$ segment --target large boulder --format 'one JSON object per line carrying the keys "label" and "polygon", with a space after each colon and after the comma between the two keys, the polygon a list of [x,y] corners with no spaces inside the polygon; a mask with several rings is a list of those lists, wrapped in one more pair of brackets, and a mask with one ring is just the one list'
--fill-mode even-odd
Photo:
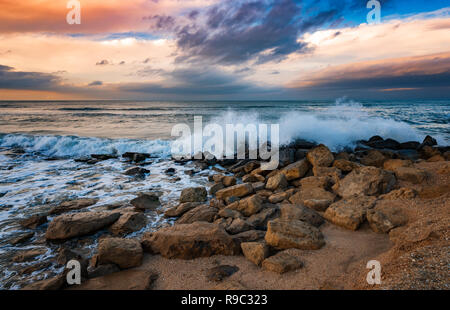
{"label": "large boulder", "polygon": [[305,159],[298,161],[288,166],[281,170],[281,172],[286,178],[289,181],[301,178],[305,176],[308,171],[310,167],[309,162]]}
{"label": "large boulder", "polygon": [[214,224],[203,222],[198,222],[190,224],[178,224],[172,227],[164,228],[152,233],[145,234],[142,239],[142,244],[145,251],[151,253],[160,254],[167,258],[191,259],[199,257],[207,257],[215,255],[235,255],[239,254],[240,250],[239,246],[225,230],[219,226]]}
{"label": "large boulder", "polygon": [[324,217],[329,221],[339,226],[349,229],[353,230],[357,230],[364,221],[365,221],[366,217],[367,210],[371,208],[375,205],[376,198],[371,196],[352,196],[339,201],[333,204],[328,208],[324,214]]}
{"label": "large boulder", "polygon": [[360,161],[363,165],[368,166],[374,166],[379,168],[383,167],[383,164],[387,158],[380,151],[376,150],[370,150],[367,155],[363,156]]}
{"label": "large boulder", "polygon": [[317,187],[305,188],[302,187],[298,192],[289,198],[289,201],[293,204],[301,205],[305,205],[309,207],[318,211],[323,211],[327,209],[330,204],[334,202],[336,198],[335,194],[325,190],[321,187]]}
{"label": "large boulder", "polygon": [[281,189],[285,189],[288,185],[288,181],[284,173],[278,173],[268,178],[266,185],[266,189],[271,190]]}
{"label": "large boulder", "polygon": [[180,198],[180,203],[193,202],[205,202],[207,199],[207,193],[206,188],[202,187],[194,187],[192,188],[187,188],[182,191]]}
{"label": "large boulder", "polygon": [[324,220],[320,214],[313,210],[302,205],[296,204],[280,204],[281,219],[288,220],[300,220],[308,223],[316,227],[318,227],[324,223]]}
{"label": "large boulder", "polygon": [[237,218],[233,220],[231,224],[226,227],[226,231],[230,234],[233,235],[241,233],[245,231],[251,230],[253,228],[246,220],[239,218]]}
{"label": "large boulder", "polygon": [[307,157],[308,161],[315,167],[317,166],[324,167],[328,167],[333,163],[334,159],[334,157],[330,150],[324,145],[322,144],[308,152]]}
{"label": "large boulder", "polygon": [[245,257],[256,265],[260,266],[263,261],[269,256],[269,248],[265,242],[244,242],[242,243],[241,244],[241,248],[243,253]]}
{"label": "large boulder", "polygon": [[284,220],[278,219],[269,222],[267,232],[265,236],[265,240],[269,245],[279,249],[283,249],[296,248],[306,250],[313,250],[320,249],[325,243],[322,233],[315,227],[305,222],[297,220]]}
{"label": "large boulder", "polygon": [[47,216],[45,215],[41,215],[37,214],[30,217],[19,221],[19,223],[22,227],[26,228],[35,229],[41,225],[45,224],[47,221]]}
{"label": "large boulder", "polygon": [[133,239],[115,238],[103,238],[105,239],[100,239],[98,247],[98,264],[115,264],[121,268],[121,269],[125,269],[140,266],[142,263],[143,256],[143,252],[142,247],[139,241]]}
{"label": "large boulder", "polygon": [[387,193],[392,190],[396,182],[395,176],[391,173],[378,168],[368,166],[370,167],[362,167],[354,170],[344,178],[333,186],[333,190],[342,197],[349,197],[355,195],[364,195],[373,196]]}
{"label": "large boulder", "polygon": [[344,159],[336,159],[333,164],[333,167],[337,168],[343,172],[347,173],[350,172],[359,167],[361,167],[361,165],[357,163]]}
{"label": "large boulder", "polygon": [[301,260],[285,251],[276,254],[266,259],[262,263],[262,267],[266,270],[274,272],[281,274],[286,272],[295,270],[304,266]]}
{"label": "large boulder", "polygon": [[115,235],[124,235],[129,234],[133,232],[138,231],[147,225],[147,218],[144,213],[138,212],[126,212],[121,214],[120,218],[110,227],[110,231]]}
{"label": "large boulder", "polygon": [[257,229],[263,230],[267,230],[267,222],[277,217],[279,213],[278,207],[268,204],[266,204],[260,212],[251,216],[246,220],[249,224]]}
{"label": "large boulder", "polygon": [[215,208],[208,205],[201,205],[183,214],[183,216],[178,219],[177,222],[179,224],[188,224],[196,222],[204,221],[205,222],[213,222],[217,214],[218,210]]}
{"label": "large boulder", "polygon": [[60,215],[52,220],[48,227],[45,236],[49,240],[63,240],[81,236],[91,234],[114,223],[121,215],[117,212],[113,213],[107,212],[84,212],[80,213]]}
{"label": "large boulder", "polygon": [[130,202],[136,209],[144,211],[147,210],[154,210],[158,207],[160,206],[160,202],[159,197],[155,194],[141,194],[136,198],[134,199]]}
{"label": "large boulder", "polygon": [[384,162],[383,167],[386,170],[391,171],[395,171],[396,168],[403,167],[408,167],[412,166],[412,162],[411,160],[393,159],[389,159]]}
{"label": "large boulder", "polygon": [[51,215],[58,215],[63,213],[66,212],[78,210],[91,206],[97,203],[99,199],[91,199],[85,198],[87,199],[80,199],[62,202],[61,204],[53,208],[50,212]]}
{"label": "large boulder", "polygon": [[253,193],[253,186],[249,183],[245,183],[243,184],[235,185],[218,191],[217,193],[216,191],[216,198],[219,199],[225,199],[231,197],[236,197],[240,198],[248,195]]}
{"label": "large boulder", "polygon": [[392,201],[384,200],[378,200],[374,208],[367,210],[367,219],[370,226],[374,232],[381,233],[388,233],[394,228],[405,225],[409,219],[407,217],[399,205],[401,205],[401,202]]}
{"label": "large boulder", "polygon": [[394,169],[395,175],[397,179],[415,184],[420,184],[424,182],[425,182],[428,177],[427,171],[411,167],[399,167]]}
{"label": "large boulder", "polygon": [[229,209],[237,211],[247,217],[251,216],[259,212],[263,207],[263,202],[262,198],[258,195],[257,194],[250,197],[235,202],[227,206],[226,209]]}

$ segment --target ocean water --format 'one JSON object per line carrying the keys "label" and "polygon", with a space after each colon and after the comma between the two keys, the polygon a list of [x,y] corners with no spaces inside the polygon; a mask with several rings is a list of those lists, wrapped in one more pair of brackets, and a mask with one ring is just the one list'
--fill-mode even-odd
{"label": "ocean water", "polygon": [[[354,144],[357,140],[369,138],[374,135],[392,138],[400,142],[421,141],[428,134],[436,138],[441,145],[450,145],[450,101],[377,101],[355,102],[342,99],[337,101],[225,102],[133,102],[129,101],[27,102],[0,102],[0,288],[15,289],[28,282],[46,278],[58,271],[58,266],[53,264],[29,274],[21,274],[24,268],[39,262],[51,261],[55,257],[57,246],[46,243],[44,239],[45,225],[39,229],[31,240],[21,245],[13,246],[8,241],[27,231],[18,226],[18,220],[46,211],[52,206],[68,199],[85,198],[98,198],[99,202],[89,209],[102,210],[104,205],[128,202],[141,192],[156,191],[160,192],[162,205],[160,209],[146,212],[149,221],[148,226],[130,237],[134,237],[167,224],[162,215],[164,210],[176,204],[182,189],[189,186],[206,185],[208,175],[215,171],[199,171],[194,163],[180,165],[170,160],[172,126],[182,123],[192,125],[195,116],[202,116],[204,125],[215,122],[220,125],[257,123],[280,124],[280,142],[286,144],[298,138],[326,144],[335,151]],[[91,165],[73,160],[93,154],[120,154],[131,151],[149,153],[153,156],[144,166],[152,172],[143,180],[125,176],[124,171],[134,166],[119,159],[112,159]],[[11,258],[21,250],[43,248],[48,251],[33,261],[24,263],[12,263]],[[70,244],[92,254],[97,244],[92,241],[82,245]],[[164,173],[167,168],[176,168],[175,176]],[[192,177],[186,173],[191,170],[197,172]]]}

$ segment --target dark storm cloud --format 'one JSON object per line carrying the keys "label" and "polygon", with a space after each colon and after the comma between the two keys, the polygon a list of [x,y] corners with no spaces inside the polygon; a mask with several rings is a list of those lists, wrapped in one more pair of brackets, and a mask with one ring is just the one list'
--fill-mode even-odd
{"label": "dark storm cloud", "polygon": [[14,71],[14,68],[8,66],[0,65],[0,89],[15,89],[32,90],[36,89],[41,90],[47,90],[55,88],[60,82],[60,77],[56,76],[57,75],[35,72],[20,72]]}

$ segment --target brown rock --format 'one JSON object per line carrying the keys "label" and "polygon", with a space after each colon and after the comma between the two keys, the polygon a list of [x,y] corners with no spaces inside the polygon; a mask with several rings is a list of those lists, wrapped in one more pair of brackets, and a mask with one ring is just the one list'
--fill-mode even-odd
{"label": "brown rock", "polygon": [[156,232],[145,234],[142,240],[142,244],[145,251],[156,254],[160,253],[163,257],[170,258],[191,259],[199,257],[208,257],[214,255],[239,255],[240,249],[230,236],[226,233],[224,229],[214,224],[203,222],[197,222],[190,224],[178,224],[172,227],[163,228]]}
{"label": "brown rock", "polygon": [[229,277],[235,273],[239,271],[239,268],[235,266],[226,265],[222,265],[220,266],[214,267],[208,270],[206,276],[207,280],[209,281],[220,282]]}
{"label": "brown rock", "polygon": [[248,183],[243,183],[245,184],[241,184],[229,187],[221,190],[216,193],[216,198],[221,199],[225,199],[233,196],[236,197],[240,198],[248,195],[253,193],[253,189],[252,185]]}
{"label": "brown rock", "polygon": [[420,184],[424,182],[425,182],[428,177],[428,175],[426,171],[420,169],[409,167],[399,167],[394,170],[397,179],[415,184]]}
{"label": "brown rock", "polygon": [[227,208],[223,208],[225,209],[220,210],[218,214],[221,217],[226,218],[230,218],[234,219],[239,218],[243,218],[242,214],[238,211]]}
{"label": "brown rock", "polygon": [[389,159],[385,161],[383,166],[385,170],[392,171],[399,167],[409,167],[412,165],[412,161],[408,160],[394,159]]}
{"label": "brown rock", "polygon": [[353,196],[344,199],[333,204],[325,211],[324,217],[329,221],[339,226],[349,229],[353,230],[357,230],[361,224],[365,221],[366,217],[367,210],[373,207],[375,203],[376,199],[375,197],[365,196]]}
{"label": "brown rock", "polygon": [[247,223],[248,222],[243,219],[239,218],[237,218],[233,220],[233,221],[226,229],[227,232],[232,235],[238,234],[245,231],[251,230],[253,227]]}
{"label": "brown rock", "polygon": [[201,205],[187,212],[181,217],[177,220],[177,224],[190,224],[196,222],[202,221],[207,222],[213,222],[217,214],[218,210],[215,208],[211,207],[207,205]]}
{"label": "brown rock", "polygon": [[241,243],[241,248],[244,255],[247,259],[255,264],[255,265],[260,266],[263,261],[269,256],[269,248],[265,242],[243,242],[245,243]]}
{"label": "brown rock", "polygon": [[380,151],[376,150],[369,150],[367,155],[361,158],[360,162],[364,165],[367,166],[374,166],[382,169],[384,161],[387,159]]}
{"label": "brown rock", "polygon": [[325,243],[322,233],[315,227],[305,222],[297,220],[283,220],[277,219],[268,223],[268,229],[265,238],[266,243],[278,249],[283,249],[296,248],[306,250],[313,250],[320,249]]}
{"label": "brown rock", "polygon": [[29,232],[20,235],[10,240],[9,242],[11,245],[15,245],[23,243],[27,241],[33,237],[34,236],[34,232]]}
{"label": "brown rock", "polygon": [[314,176],[319,177],[328,177],[332,182],[334,184],[338,182],[342,176],[342,172],[337,168],[333,167],[325,167],[315,166],[317,167],[313,167],[313,172]]}
{"label": "brown rock", "polygon": [[19,224],[23,227],[33,229],[35,229],[41,225],[46,223],[47,221],[47,216],[43,215],[34,215],[26,219],[20,221]]}
{"label": "brown rock", "polygon": [[367,211],[367,219],[369,223],[370,226],[374,232],[381,233],[389,233],[389,231],[395,227],[387,217],[381,212],[372,209]]}
{"label": "brown rock", "polygon": [[268,207],[264,207],[262,211],[258,213],[253,215],[246,220],[249,224],[257,229],[266,230],[268,221],[269,221],[277,217],[279,212],[278,213],[278,208],[275,206],[266,206]]}
{"label": "brown rock", "polygon": [[428,160],[427,158],[427,162],[437,162],[444,161],[447,159],[443,158],[445,157],[439,154],[438,154],[436,155],[435,155],[431,157]]}
{"label": "brown rock", "polygon": [[112,224],[120,217],[120,213],[98,212],[82,212],[84,213],[69,214],[61,215],[53,219],[53,220],[49,225],[45,235],[48,240],[62,240],[71,238],[90,234]]}
{"label": "brown rock", "polygon": [[386,200],[408,199],[414,199],[417,195],[418,194],[416,190],[409,188],[399,188],[401,189],[391,191],[387,194],[381,195],[380,198]]}
{"label": "brown rock", "polygon": [[158,207],[160,206],[160,201],[158,196],[154,194],[141,194],[136,198],[134,199],[130,202],[136,209],[141,210],[154,210]]}
{"label": "brown rock", "polygon": [[331,185],[331,181],[329,177],[323,176],[319,177],[315,176],[309,176],[311,177],[306,177],[300,180],[300,185],[303,189],[318,188],[328,189]]}
{"label": "brown rock", "polygon": [[133,232],[138,231],[147,225],[147,217],[143,213],[137,212],[124,212],[120,217],[110,228],[110,231],[115,235],[124,235],[129,234]]}
{"label": "brown rock", "polygon": [[242,177],[242,182],[247,183],[265,182],[265,177],[262,176],[258,174],[247,174]]}
{"label": "brown rock", "polygon": [[317,213],[317,212],[302,205],[285,204],[280,205],[281,219],[286,220],[300,220],[308,223],[316,227],[318,227],[324,223],[324,220],[321,215]]}
{"label": "brown rock", "polygon": [[262,267],[266,270],[278,273],[280,274],[295,270],[303,267],[303,264],[298,258],[283,251],[277,254],[266,259],[262,263]]}
{"label": "brown rock", "polygon": [[167,217],[179,217],[186,213],[187,212],[201,205],[201,203],[197,202],[190,202],[186,203],[183,203],[176,206],[167,210],[164,214]]}
{"label": "brown rock", "polygon": [[283,173],[279,173],[269,178],[266,184],[266,189],[270,190],[283,189],[287,187],[288,186],[288,182],[284,174]]}
{"label": "brown rock", "polygon": [[133,239],[117,238],[104,238],[100,239],[98,247],[98,264],[115,264],[121,268],[121,269],[125,269],[140,266],[142,263],[143,255],[143,251],[141,245],[138,241]]}
{"label": "brown rock", "polygon": [[324,145],[322,144],[308,152],[307,157],[308,161],[315,167],[317,166],[324,167],[328,167],[333,163],[334,159],[334,157],[330,150]]}
{"label": "brown rock", "polygon": [[359,167],[361,167],[362,166],[354,162],[344,159],[336,159],[333,164],[333,167],[340,169],[341,171],[346,173],[350,172]]}
{"label": "brown rock", "polygon": [[281,170],[281,172],[286,178],[289,181],[301,178],[305,176],[308,171],[310,167],[309,162],[305,159],[298,161],[288,166]]}
{"label": "brown rock", "polygon": [[224,189],[226,187],[221,183],[216,183],[210,187],[209,194],[213,196],[217,193],[217,191]]}
{"label": "brown rock", "polygon": [[87,281],[78,286],[71,287],[71,289],[82,290],[150,290],[154,282],[157,278],[157,274],[153,271],[146,270],[130,269],[131,270],[126,270],[109,274],[104,276],[94,278]]}
{"label": "brown rock", "polygon": [[235,244],[240,248],[240,245],[244,242],[254,242],[263,240],[265,235],[265,231],[257,230],[250,230],[232,236],[232,238]]}
{"label": "brown rock", "polygon": [[66,285],[67,283],[65,274],[61,274],[57,276],[56,277],[36,282],[26,286],[21,290],[59,290],[63,289]]}
{"label": "brown rock", "polygon": [[261,210],[263,206],[263,202],[262,198],[258,195],[257,194],[252,196],[233,203],[226,207],[226,209],[229,209],[237,211],[247,217],[251,216],[257,213]]}
{"label": "brown rock", "polygon": [[62,213],[71,211],[78,210],[91,206],[97,203],[99,199],[76,199],[78,200],[66,201],[62,203],[58,206],[52,209],[50,212],[51,215],[57,215],[62,214]]}
{"label": "brown rock", "polygon": [[187,188],[182,191],[180,198],[180,203],[193,202],[205,202],[207,199],[207,192],[205,188],[203,187],[194,187],[192,188]]}
{"label": "brown rock", "polygon": [[290,194],[287,192],[279,192],[281,193],[276,193],[271,195],[268,199],[270,203],[276,204],[288,199],[292,194]]}
{"label": "brown rock", "polygon": [[22,251],[15,255],[12,259],[13,262],[20,262],[18,263],[29,261],[33,259],[38,256],[45,254],[47,251],[47,249],[43,248],[37,248],[39,249],[26,250]]}
{"label": "brown rock", "polygon": [[223,185],[226,187],[228,187],[236,185],[236,178],[232,176],[225,176],[222,180]]}
{"label": "brown rock", "polygon": [[87,269],[88,274],[88,278],[91,279],[105,276],[113,273],[120,272],[120,270],[118,266],[114,264],[107,264],[105,265],[100,265],[95,267],[91,266],[90,265]]}
{"label": "brown rock", "polygon": [[355,195],[366,195],[370,196],[388,193],[392,189],[396,182],[395,176],[391,173],[375,167],[363,167],[354,170],[344,178],[333,186],[333,190],[342,197],[349,197]]}
{"label": "brown rock", "polygon": [[288,199],[292,204],[303,205],[307,205],[312,208],[318,211],[323,211],[327,209],[330,204],[334,202],[336,198],[336,195],[323,189],[324,188],[302,188],[295,194]]}

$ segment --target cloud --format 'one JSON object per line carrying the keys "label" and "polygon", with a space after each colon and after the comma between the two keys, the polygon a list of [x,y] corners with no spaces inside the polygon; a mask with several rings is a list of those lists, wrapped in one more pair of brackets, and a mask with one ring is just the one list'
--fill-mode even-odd
{"label": "cloud", "polygon": [[61,80],[57,75],[35,72],[22,72],[14,71],[14,68],[8,66],[0,65],[0,89],[19,89],[26,90],[30,89],[49,90],[57,88]]}
{"label": "cloud", "polygon": [[103,84],[103,82],[101,81],[94,81],[88,84],[89,87],[98,86],[102,86]]}
{"label": "cloud", "polygon": [[97,66],[103,66],[108,65],[111,63],[107,60],[102,60],[96,63]]}

